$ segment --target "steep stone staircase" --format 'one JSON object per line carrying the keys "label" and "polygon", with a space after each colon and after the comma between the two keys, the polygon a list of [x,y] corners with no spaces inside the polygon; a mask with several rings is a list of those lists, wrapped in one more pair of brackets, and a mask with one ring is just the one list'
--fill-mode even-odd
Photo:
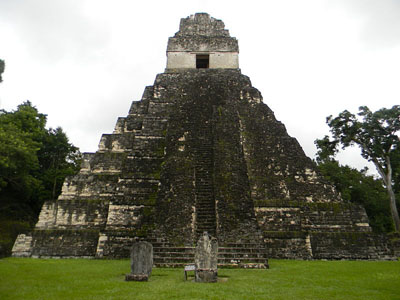
{"label": "steep stone staircase", "polygon": [[202,127],[199,135],[198,146],[195,153],[196,158],[195,169],[195,184],[196,206],[196,228],[195,241],[206,231],[212,236],[216,236],[216,219],[215,202],[213,184],[213,153],[212,134],[212,130],[209,125],[208,127]]}
{"label": "steep stone staircase", "polygon": [[243,241],[235,243],[229,243],[223,246],[218,248],[218,264],[223,267],[255,268],[268,268],[268,262],[265,245],[258,243],[254,241]]}
{"label": "steep stone staircase", "polygon": [[[254,268],[261,269],[268,268],[267,252],[264,245],[256,242],[248,240],[249,241],[241,241],[234,243],[228,243],[219,247],[218,250],[218,267],[223,268]],[[180,268],[188,264],[194,264],[195,247],[176,245],[161,238],[149,238],[145,239],[153,245],[153,259],[155,267],[168,268]]]}
{"label": "steep stone staircase", "polygon": [[[230,243],[218,248],[218,266],[222,268],[268,268],[268,262],[264,245],[249,241],[242,241],[244,242]],[[155,267],[169,267],[178,268],[188,264],[194,264],[195,247],[183,246],[177,246],[167,241],[160,239],[153,238],[146,240],[153,244],[153,259]]]}

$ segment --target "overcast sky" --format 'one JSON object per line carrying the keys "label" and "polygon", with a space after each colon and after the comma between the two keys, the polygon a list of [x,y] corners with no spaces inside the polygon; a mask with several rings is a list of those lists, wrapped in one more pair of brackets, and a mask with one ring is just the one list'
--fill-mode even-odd
{"label": "overcast sky", "polygon": [[[55,127],[61,126],[69,137],[70,141],[84,152],[95,152],[102,133],[112,133],[117,117],[127,115],[131,102],[140,99],[145,87],[153,84],[156,74],[165,70],[167,39],[178,31],[180,18],[199,12],[207,12],[213,17],[222,20],[232,36],[239,40],[239,62],[242,73],[250,77],[254,87],[261,91],[265,103],[274,111],[277,118],[285,124],[290,135],[297,138],[308,156],[313,157],[316,151],[313,141],[329,133],[325,120],[328,115],[336,115],[345,109],[357,112],[360,105],[366,105],[372,110],[400,104],[400,0],[325,0],[201,1],[65,0],[0,0],[0,58],[6,60],[6,68],[0,88],[0,109],[12,110],[28,98],[43,113],[48,114],[48,126]],[[340,162],[359,168],[366,165],[355,148],[340,155]]]}

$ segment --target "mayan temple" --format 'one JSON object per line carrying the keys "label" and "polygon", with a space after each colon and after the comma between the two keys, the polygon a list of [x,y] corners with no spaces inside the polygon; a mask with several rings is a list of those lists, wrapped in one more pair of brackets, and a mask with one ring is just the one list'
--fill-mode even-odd
{"label": "mayan temple", "polygon": [[250,79],[240,72],[238,56],[238,41],[226,30],[223,22],[202,12],[181,20],[179,31],[169,39],[167,49],[167,65],[164,73],[157,75],[154,84],[145,88],[142,99],[133,102],[127,116],[118,118],[113,133],[102,135],[97,152],[85,154],[79,174],[66,180],[61,194],[57,201],[44,203],[34,232],[17,237],[13,250],[13,256],[57,257],[127,258],[133,241],[144,240],[152,243],[154,250],[154,262],[156,266],[179,266],[193,261],[196,242],[205,230],[218,240],[218,264],[245,267],[267,267],[269,258],[329,259],[374,259],[391,257],[384,237],[378,239],[371,231],[365,211],[361,206],[343,202],[333,186],[322,178],[311,159],[307,157],[296,139],[288,135],[284,125],[275,119],[274,113],[262,100],[261,93],[251,85]]}

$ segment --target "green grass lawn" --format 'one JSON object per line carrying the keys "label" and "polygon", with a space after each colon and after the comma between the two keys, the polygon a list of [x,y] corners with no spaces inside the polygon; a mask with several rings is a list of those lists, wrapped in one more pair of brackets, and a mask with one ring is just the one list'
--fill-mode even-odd
{"label": "green grass lawn", "polygon": [[381,299],[389,300],[400,299],[400,261],[312,261],[270,260],[270,270],[218,269],[220,282],[207,284],[184,281],[183,269],[167,269],[155,268],[148,282],[124,282],[124,275],[130,272],[129,260],[91,260],[77,259],[53,260],[20,258],[0,259],[0,299],[158,299],[245,299],[335,299]]}

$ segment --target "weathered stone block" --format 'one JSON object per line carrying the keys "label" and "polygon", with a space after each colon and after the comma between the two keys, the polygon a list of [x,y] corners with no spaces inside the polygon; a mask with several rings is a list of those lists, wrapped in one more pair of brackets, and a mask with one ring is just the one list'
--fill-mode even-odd
{"label": "weathered stone block", "polygon": [[218,243],[216,238],[209,236],[207,232],[204,232],[197,243],[195,254],[195,282],[216,282],[218,278],[217,276],[218,254]]}
{"label": "weathered stone block", "polygon": [[140,242],[136,242],[132,245],[131,252],[131,273],[126,275],[126,281],[147,281],[151,273],[153,264],[153,245],[147,242],[141,241]]}
{"label": "weathered stone block", "polygon": [[12,251],[12,256],[15,257],[29,257],[31,256],[32,246],[32,236],[30,235],[23,234],[19,234],[16,239],[13,246]]}

